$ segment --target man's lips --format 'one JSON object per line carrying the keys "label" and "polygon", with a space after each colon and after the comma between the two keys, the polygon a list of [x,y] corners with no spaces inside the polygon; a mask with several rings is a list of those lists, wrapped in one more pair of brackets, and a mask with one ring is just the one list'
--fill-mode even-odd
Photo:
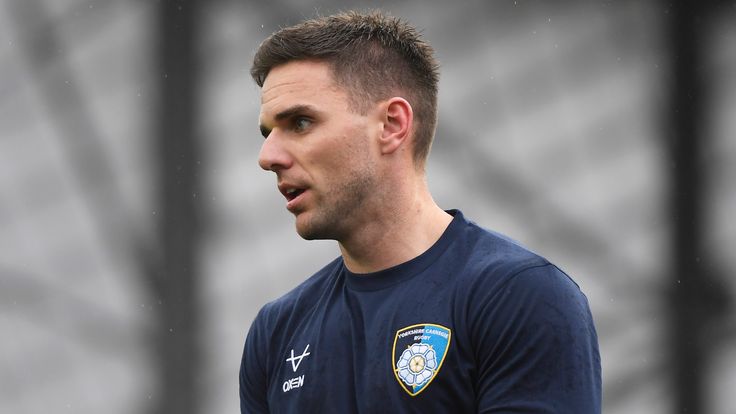
{"label": "man's lips", "polygon": [[302,203],[306,195],[306,190],[299,190],[295,192],[287,195],[287,200],[286,209],[291,212],[296,214],[299,211],[303,210]]}
{"label": "man's lips", "polygon": [[287,209],[291,211],[296,208],[301,199],[303,199],[303,195],[307,190],[307,188],[298,185],[287,183],[282,183],[278,185],[279,190],[286,199],[287,201]]}
{"label": "man's lips", "polygon": [[290,189],[284,193],[285,198],[286,196],[287,201],[291,201],[293,200],[303,193],[306,190],[300,189]]}

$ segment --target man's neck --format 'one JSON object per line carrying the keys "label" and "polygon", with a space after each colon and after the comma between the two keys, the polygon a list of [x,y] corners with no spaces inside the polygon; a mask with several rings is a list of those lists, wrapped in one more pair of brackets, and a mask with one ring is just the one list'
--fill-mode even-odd
{"label": "man's neck", "polygon": [[430,248],[441,236],[452,220],[452,216],[441,209],[432,199],[427,190],[418,191],[417,195],[394,205],[395,208],[387,209],[387,213],[378,216],[352,235],[349,240],[340,240],[339,244],[345,264],[352,273],[371,273],[392,267],[410,260],[420,255]]}

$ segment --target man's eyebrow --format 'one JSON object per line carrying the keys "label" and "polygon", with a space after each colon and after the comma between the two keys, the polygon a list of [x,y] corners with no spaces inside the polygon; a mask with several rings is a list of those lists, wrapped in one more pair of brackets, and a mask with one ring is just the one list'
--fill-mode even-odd
{"label": "man's eyebrow", "polygon": [[[314,107],[304,104],[298,104],[283,110],[278,113],[274,116],[274,120],[277,122],[285,120],[290,118],[296,115],[301,114],[308,112],[315,112]],[[260,127],[261,134],[266,138],[270,133],[272,128],[269,128],[262,123],[261,122]]]}
{"label": "man's eyebrow", "polygon": [[303,104],[298,104],[300,105],[295,105],[284,110],[283,110],[275,115],[274,118],[277,122],[291,117],[297,114],[308,112],[314,112],[314,108],[312,106]]}

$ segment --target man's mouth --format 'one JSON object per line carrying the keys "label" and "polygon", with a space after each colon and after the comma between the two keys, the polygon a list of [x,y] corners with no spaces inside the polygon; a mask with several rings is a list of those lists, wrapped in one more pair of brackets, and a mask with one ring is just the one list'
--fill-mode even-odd
{"label": "man's mouth", "polygon": [[287,201],[291,201],[298,197],[298,196],[304,192],[304,189],[296,188],[289,188],[283,193],[287,200]]}
{"label": "man's mouth", "polygon": [[294,212],[301,208],[302,201],[304,193],[309,189],[305,187],[301,187],[299,183],[293,183],[283,182],[278,185],[278,189],[287,200],[286,207],[288,211]]}

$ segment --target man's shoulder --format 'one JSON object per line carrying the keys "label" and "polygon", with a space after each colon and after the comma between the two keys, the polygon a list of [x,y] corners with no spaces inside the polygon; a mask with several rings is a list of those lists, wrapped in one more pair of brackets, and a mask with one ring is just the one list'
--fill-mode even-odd
{"label": "man's shoulder", "polygon": [[546,258],[508,236],[496,231],[486,229],[468,219],[464,231],[464,241],[461,245],[465,263],[466,275],[470,277],[486,277],[493,275],[495,279],[505,279],[513,276],[528,269],[552,265]]}
{"label": "man's shoulder", "polygon": [[581,288],[572,277],[550,260],[513,239],[499,232],[487,229],[465,218],[463,229],[462,243],[458,243],[455,267],[463,270],[457,274],[456,282],[462,287],[461,291],[465,292],[474,297],[481,292],[487,292],[489,297],[509,289],[524,291],[545,290],[563,292],[567,294],[582,296]]}

